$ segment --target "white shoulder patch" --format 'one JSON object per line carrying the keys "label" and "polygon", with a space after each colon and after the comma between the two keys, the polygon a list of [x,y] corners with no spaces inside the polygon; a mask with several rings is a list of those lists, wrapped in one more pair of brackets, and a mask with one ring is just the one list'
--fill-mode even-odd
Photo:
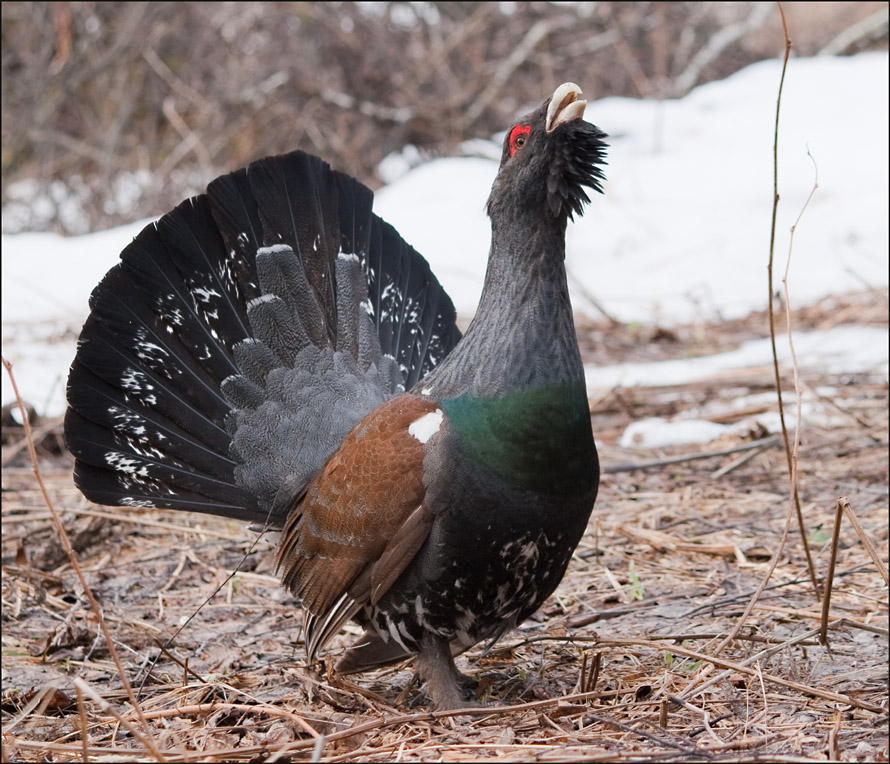
{"label": "white shoulder patch", "polygon": [[420,442],[424,445],[439,429],[443,419],[443,413],[441,409],[437,409],[434,411],[426,414],[416,420],[409,425],[408,432]]}

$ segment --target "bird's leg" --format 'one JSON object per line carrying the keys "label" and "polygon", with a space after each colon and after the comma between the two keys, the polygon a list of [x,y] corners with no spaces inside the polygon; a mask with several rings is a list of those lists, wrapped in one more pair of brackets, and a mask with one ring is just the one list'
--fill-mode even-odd
{"label": "bird's leg", "polygon": [[459,672],[454,663],[449,644],[446,640],[428,632],[424,635],[415,663],[419,673],[426,683],[428,692],[436,709],[441,710],[468,707],[475,705],[470,690],[474,683],[472,679]]}

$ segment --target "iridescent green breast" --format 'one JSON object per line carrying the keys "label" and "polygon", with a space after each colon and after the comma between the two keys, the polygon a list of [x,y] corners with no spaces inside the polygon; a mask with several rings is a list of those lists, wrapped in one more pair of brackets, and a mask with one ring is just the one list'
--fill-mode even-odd
{"label": "iridescent green breast", "polygon": [[556,384],[532,389],[513,391],[498,397],[477,397],[467,394],[440,403],[463,447],[475,460],[516,488],[549,494],[576,495],[590,490],[597,483],[598,469],[585,388],[581,385]]}

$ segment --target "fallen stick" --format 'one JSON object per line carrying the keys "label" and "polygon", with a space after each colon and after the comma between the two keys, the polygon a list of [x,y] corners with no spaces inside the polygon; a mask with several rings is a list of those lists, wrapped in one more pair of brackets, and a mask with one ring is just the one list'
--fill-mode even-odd
{"label": "fallen stick", "polygon": [[609,474],[663,466],[695,460],[731,455],[737,453],[754,449],[760,449],[777,445],[780,441],[780,435],[773,435],[762,439],[743,444],[734,448],[708,452],[702,452],[686,455],[675,456],[647,462],[635,463],[626,462],[607,466],[602,469],[602,474]]}

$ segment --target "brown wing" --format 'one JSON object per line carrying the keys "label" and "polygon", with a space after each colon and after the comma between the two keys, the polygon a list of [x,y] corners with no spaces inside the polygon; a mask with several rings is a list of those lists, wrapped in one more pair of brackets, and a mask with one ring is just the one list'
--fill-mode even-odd
{"label": "brown wing", "polygon": [[410,395],[403,395],[388,401],[356,425],[323,469],[308,486],[303,500],[291,511],[283,532],[276,560],[284,583],[301,601],[306,614],[307,647],[311,658],[364,604],[378,601],[417,553],[429,533],[433,517],[424,505],[423,464],[425,444],[408,430],[418,419],[437,410],[436,404]]}

